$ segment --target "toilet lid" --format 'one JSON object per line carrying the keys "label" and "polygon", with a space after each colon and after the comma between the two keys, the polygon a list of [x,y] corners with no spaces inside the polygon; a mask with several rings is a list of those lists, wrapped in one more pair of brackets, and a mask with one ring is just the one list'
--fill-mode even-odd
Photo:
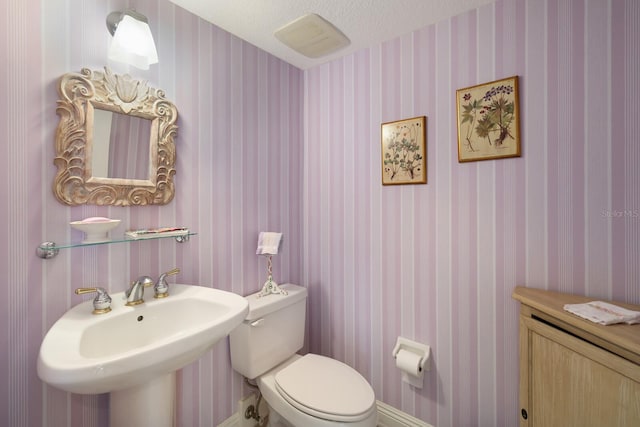
{"label": "toilet lid", "polygon": [[308,414],[327,420],[352,422],[361,420],[369,416],[375,402],[375,395],[369,383],[355,370],[342,362],[326,357],[313,354],[307,354],[280,371],[275,376],[276,387],[280,393],[291,405]]}

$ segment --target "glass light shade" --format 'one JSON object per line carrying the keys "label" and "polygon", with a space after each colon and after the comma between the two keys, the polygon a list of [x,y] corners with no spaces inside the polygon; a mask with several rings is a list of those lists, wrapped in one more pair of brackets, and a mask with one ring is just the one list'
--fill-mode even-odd
{"label": "glass light shade", "polygon": [[154,64],[158,62],[158,58],[156,49],[150,29],[147,23],[138,20],[126,14],[124,14],[116,29],[109,51],[108,58],[112,60],[129,64],[141,69],[148,70],[150,64]]}

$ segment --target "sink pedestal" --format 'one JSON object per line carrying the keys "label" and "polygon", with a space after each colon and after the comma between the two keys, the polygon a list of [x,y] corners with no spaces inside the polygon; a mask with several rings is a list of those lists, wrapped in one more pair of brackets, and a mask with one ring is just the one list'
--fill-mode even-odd
{"label": "sink pedestal", "polygon": [[110,427],[152,426],[157,427],[173,427],[175,415],[176,373],[172,372],[161,376],[147,383],[127,389],[110,392]]}

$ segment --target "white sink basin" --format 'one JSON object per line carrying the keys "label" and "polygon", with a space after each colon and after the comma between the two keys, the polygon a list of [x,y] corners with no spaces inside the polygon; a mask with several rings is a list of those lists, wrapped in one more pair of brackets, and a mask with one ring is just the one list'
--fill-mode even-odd
{"label": "white sink basin", "polygon": [[173,372],[196,360],[207,350],[243,321],[248,311],[248,301],[239,295],[221,290],[198,286],[184,285],[171,285],[168,298],[153,299],[153,289],[147,289],[144,304],[132,307],[125,306],[124,292],[112,295],[112,311],[106,314],[94,315],[92,301],[86,301],[70,309],[54,324],[44,338],[40,350],[37,369],[39,377],[45,382],[62,390],[85,394],[105,393],[137,386],[165,374]]}

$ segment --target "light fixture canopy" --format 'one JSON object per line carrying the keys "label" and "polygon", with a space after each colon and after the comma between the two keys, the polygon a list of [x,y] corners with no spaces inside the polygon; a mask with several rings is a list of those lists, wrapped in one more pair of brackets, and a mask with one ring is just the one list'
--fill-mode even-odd
{"label": "light fixture canopy", "polygon": [[113,38],[109,50],[108,59],[129,64],[141,69],[149,70],[149,65],[157,63],[158,59],[156,48],[146,16],[143,15],[133,10],[126,10],[123,12],[118,11],[108,14],[106,21],[107,27]]}

